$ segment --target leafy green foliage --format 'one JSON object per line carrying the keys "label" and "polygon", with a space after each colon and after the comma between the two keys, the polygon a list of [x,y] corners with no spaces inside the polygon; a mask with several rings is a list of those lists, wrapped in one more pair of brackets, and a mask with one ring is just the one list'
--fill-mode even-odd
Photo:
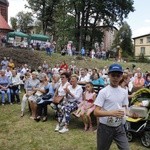
{"label": "leafy green foliage", "polygon": [[33,22],[32,13],[29,12],[25,13],[22,11],[18,13],[17,16],[17,20],[18,28],[19,28],[21,32],[28,33],[29,33],[29,27]]}
{"label": "leafy green foliage", "polygon": [[137,62],[148,63],[150,63],[150,60],[145,57],[144,54],[140,54],[137,60]]}
{"label": "leafy green foliage", "polygon": [[133,51],[132,36],[132,32],[129,25],[128,26],[127,22],[124,22],[120,29],[119,30],[113,43],[113,47],[115,47],[115,49],[118,45],[122,48],[123,54],[124,57],[128,55],[133,55]]}
{"label": "leafy green foliage", "polygon": [[15,17],[11,17],[10,20],[10,24],[11,22],[12,29],[17,30],[18,26],[17,25],[17,18]]}
{"label": "leafy green foliage", "polygon": [[37,19],[41,21],[42,23],[42,28],[43,34],[46,34],[46,32],[51,31],[52,31],[52,28],[55,22],[54,17],[55,10],[57,5],[59,2],[59,0],[27,0],[27,1],[29,5],[25,7],[27,7],[30,8],[37,17]]}

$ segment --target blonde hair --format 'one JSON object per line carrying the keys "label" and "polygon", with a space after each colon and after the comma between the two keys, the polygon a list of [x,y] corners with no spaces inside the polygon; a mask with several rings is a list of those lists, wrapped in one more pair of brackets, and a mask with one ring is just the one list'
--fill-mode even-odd
{"label": "blonde hair", "polygon": [[73,74],[72,73],[71,78],[74,77],[78,80],[79,80],[79,78],[77,74]]}
{"label": "blonde hair", "polygon": [[38,76],[38,72],[34,71],[30,74],[33,74],[37,76]]}
{"label": "blonde hair", "polygon": [[123,73],[122,78],[119,83],[120,84],[121,84],[125,81],[124,80],[128,79],[129,75],[128,73]]}

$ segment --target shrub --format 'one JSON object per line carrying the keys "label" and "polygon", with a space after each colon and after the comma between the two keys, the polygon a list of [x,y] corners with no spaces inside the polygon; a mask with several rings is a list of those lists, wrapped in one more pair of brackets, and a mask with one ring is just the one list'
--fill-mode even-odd
{"label": "shrub", "polygon": [[148,63],[150,62],[150,60],[145,57],[144,54],[140,54],[138,59],[137,62]]}

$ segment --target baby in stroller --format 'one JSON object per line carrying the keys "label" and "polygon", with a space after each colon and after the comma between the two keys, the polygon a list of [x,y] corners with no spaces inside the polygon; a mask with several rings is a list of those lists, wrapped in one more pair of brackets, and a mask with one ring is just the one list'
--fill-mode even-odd
{"label": "baby in stroller", "polygon": [[132,141],[135,134],[136,135],[140,135],[140,139],[143,146],[148,147],[150,147],[150,89],[144,88],[143,88],[135,92],[134,96],[131,101],[131,105],[129,109],[129,113],[131,114],[135,113],[139,116],[137,117],[139,118],[135,119],[129,117],[128,116],[126,125],[128,141]]}

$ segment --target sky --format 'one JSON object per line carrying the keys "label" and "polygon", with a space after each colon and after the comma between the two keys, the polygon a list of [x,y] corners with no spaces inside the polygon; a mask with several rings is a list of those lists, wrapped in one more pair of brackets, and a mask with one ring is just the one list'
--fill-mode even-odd
{"label": "sky", "polygon": [[[132,31],[132,37],[140,36],[145,34],[149,34],[150,32],[150,7],[150,0],[134,0],[134,3],[135,11],[129,14],[127,19],[125,19],[129,25]],[[21,11],[27,11],[24,7],[24,6],[26,3],[27,5],[26,0],[8,0],[9,2],[9,12],[8,10],[9,16],[9,20],[11,16],[12,17],[15,17],[18,12]]]}

